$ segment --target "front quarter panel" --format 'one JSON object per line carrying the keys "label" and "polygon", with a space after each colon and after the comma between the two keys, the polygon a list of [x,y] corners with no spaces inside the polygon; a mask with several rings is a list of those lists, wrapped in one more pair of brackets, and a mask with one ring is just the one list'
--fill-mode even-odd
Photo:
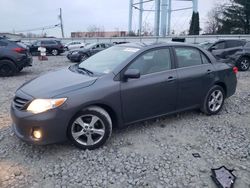
{"label": "front quarter panel", "polygon": [[90,106],[96,105],[100,105],[107,106],[115,112],[117,123],[118,124],[113,126],[120,126],[123,124],[122,121],[120,95],[120,83],[119,81],[115,81],[113,80],[114,76],[113,73],[109,73],[111,74],[105,75],[101,78],[100,78],[92,85],[88,87],[72,91],[63,95],[55,96],[58,97],[66,97],[68,98],[67,103],[67,108],[70,112],[72,117],[82,110]]}

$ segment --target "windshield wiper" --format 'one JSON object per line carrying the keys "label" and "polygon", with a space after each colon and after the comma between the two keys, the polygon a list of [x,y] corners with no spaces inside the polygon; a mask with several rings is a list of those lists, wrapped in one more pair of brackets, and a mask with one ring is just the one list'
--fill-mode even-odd
{"label": "windshield wiper", "polygon": [[81,70],[85,72],[89,75],[91,75],[95,74],[91,71],[83,67],[78,66],[78,70]]}

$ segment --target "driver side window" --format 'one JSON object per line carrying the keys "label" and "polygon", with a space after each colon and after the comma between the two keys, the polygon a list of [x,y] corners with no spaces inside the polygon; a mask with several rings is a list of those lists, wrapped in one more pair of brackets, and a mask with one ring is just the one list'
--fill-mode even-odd
{"label": "driver side window", "polygon": [[167,48],[163,48],[165,49],[158,49],[147,52],[142,55],[141,55],[130,65],[129,65],[128,69],[137,69],[139,70],[141,75],[144,75],[152,73],[159,72],[172,69],[171,68],[171,63],[170,50]]}

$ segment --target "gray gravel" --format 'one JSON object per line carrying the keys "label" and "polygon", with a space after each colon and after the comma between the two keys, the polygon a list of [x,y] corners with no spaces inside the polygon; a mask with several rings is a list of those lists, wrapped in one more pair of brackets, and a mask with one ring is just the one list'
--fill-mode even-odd
{"label": "gray gravel", "polygon": [[[238,74],[239,81],[237,93],[225,102],[224,110],[218,115],[209,117],[197,111],[192,111],[136,124],[123,130],[115,130],[109,142],[103,148],[92,151],[80,151],[69,143],[44,146],[33,146],[25,143],[16,138],[11,129],[11,121],[9,113],[10,104],[15,90],[26,81],[46,72],[70,65],[64,56],[58,57],[49,57],[49,61],[39,62],[35,56],[33,67],[24,69],[22,73],[14,77],[8,78],[0,78],[0,159],[0,187],[78,187],[157,187],[199,188],[203,187],[216,188],[211,179],[211,168],[216,168],[224,165],[233,170],[237,178],[235,188],[250,188],[250,80],[250,72],[242,72]],[[191,153],[199,153],[202,158],[194,158]]]}

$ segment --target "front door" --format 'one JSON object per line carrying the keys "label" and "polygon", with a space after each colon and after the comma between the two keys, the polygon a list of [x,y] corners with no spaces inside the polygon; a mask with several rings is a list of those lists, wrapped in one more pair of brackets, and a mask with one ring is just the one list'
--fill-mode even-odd
{"label": "front door", "polygon": [[152,117],[165,114],[170,112],[175,111],[176,107],[177,87],[176,83],[177,79],[177,75],[176,70],[172,69],[172,64],[170,52],[169,48],[158,48],[144,53],[138,57],[129,65],[127,69],[138,69],[142,76],[138,79],[130,79],[124,82],[121,82],[121,96],[122,104],[123,116],[125,123],[130,123]]}

